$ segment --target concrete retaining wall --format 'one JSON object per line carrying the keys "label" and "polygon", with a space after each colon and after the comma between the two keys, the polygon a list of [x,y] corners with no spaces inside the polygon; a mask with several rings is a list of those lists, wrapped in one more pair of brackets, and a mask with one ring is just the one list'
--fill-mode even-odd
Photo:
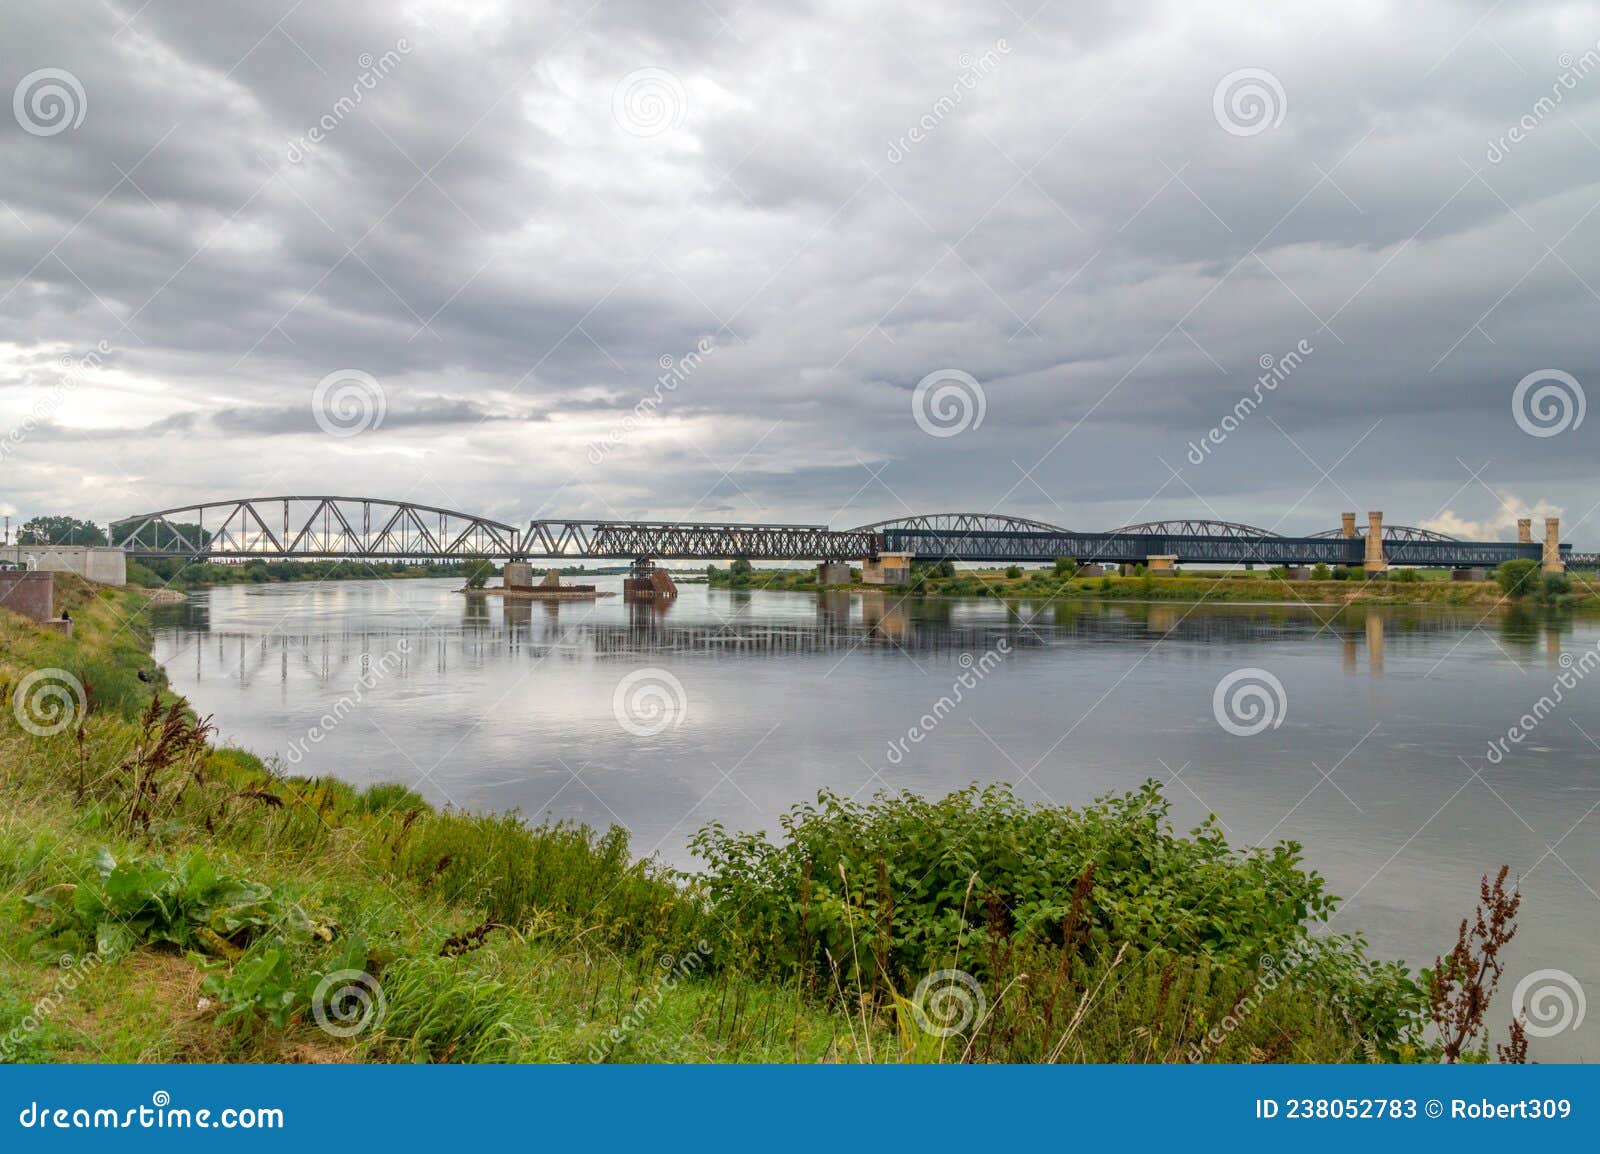
{"label": "concrete retaining wall", "polygon": [[0,545],[0,562],[19,564],[40,571],[73,573],[100,584],[123,586],[126,582],[126,556],[122,549],[109,547],[46,545]]}

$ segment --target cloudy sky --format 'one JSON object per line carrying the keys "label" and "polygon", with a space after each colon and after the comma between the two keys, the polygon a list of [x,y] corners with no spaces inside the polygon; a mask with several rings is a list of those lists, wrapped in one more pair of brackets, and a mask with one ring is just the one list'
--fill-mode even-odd
{"label": "cloudy sky", "polygon": [[1087,530],[1167,516],[1216,516],[1296,533],[1336,526],[1341,509],[1383,509],[1389,520],[1506,537],[1518,512],[1560,512],[1579,547],[1600,546],[1600,414],[1582,422],[1583,389],[1600,385],[1600,4],[1449,2],[1286,4],[746,0],[360,3],[7,0],[0,25],[0,263],[0,513],[110,517],[214,498],[303,492],[402,497],[512,520],[538,515],[825,521],[840,527],[914,511],[998,509]]}

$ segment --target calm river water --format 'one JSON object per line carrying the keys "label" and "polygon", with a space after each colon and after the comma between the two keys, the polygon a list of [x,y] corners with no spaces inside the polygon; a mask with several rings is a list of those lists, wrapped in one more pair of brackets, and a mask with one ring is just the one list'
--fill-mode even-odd
{"label": "calm river water", "polygon": [[[1584,678],[1600,642],[1600,619],[1390,609],[1347,612],[1271,606],[1101,605],[1009,606],[993,601],[896,602],[881,595],[744,593],[691,585],[664,611],[605,600],[531,605],[457,593],[454,579],[221,587],[157,611],[155,655],[201,714],[212,713],[222,739],[281,760],[289,772],[332,774],[355,782],[402,781],[436,802],[628,827],[636,850],[690,865],[687,838],[705,822],[775,831],[779,813],[826,787],[850,794],[902,788],[935,795],[971,782],[1013,782],[1022,797],[1071,804],[1160,779],[1184,828],[1215,812],[1236,845],[1292,837],[1346,902],[1334,927],[1365,932],[1379,953],[1422,965],[1448,949],[1485,873],[1509,862],[1526,896],[1497,1011],[1509,1014],[1510,987],[1528,976],[1554,1022],[1576,1019],[1581,990],[1600,994],[1600,667]],[[1580,1024],[1532,1043],[1536,1060],[1600,1060],[1600,1006]],[[1508,728],[1556,692],[1563,698],[1520,742],[1505,740]],[[1214,704],[1219,681],[1242,673]]]}

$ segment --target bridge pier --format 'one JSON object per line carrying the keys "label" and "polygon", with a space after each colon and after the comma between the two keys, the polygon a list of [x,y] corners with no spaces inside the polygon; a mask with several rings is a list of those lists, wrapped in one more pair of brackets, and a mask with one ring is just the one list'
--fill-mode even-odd
{"label": "bridge pier", "polygon": [[1369,511],[1368,516],[1369,525],[1365,541],[1365,549],[1364,570],[1369,578],[1385,573],[1388,567],[1383,550],[1383,515],[1381,511]]}
{"label": "bridge pier", "polygon": [[862,582],[871,585],[903,585],[909,583],[911,554],[907,553],[884,553],[876,557],[864,558],[862,565]]}
{"label": "bridge pier", "polygon": [[679,592],[667,571],[658,568],[648,559],[640,558],[633,561],[630,567],[629,574],[623,581],[623,598],[625,602],[645,602],[675,599]]}
{"label": "bridge pier", "polygon": [[1566,567],[1560,555],[1559,534],[1559,517],[1546,517],[1545,522],[1545,537],[1543,545],[1542,570],[1547,573],[1563,573]]}
{"label": "bridge pier", "polygon": [[1531,532],[1532,518],[1518,518],[1517,523],[1518,535],[1517,539],[1519,543],[1529,544],[1532,543],[1532,536]]}
{"label": "bridge pier", "polygon": [[824,561],[817,566],[818,584],[825,586],[850,584],[851,580],[851,570],[848,563],[839,561]]}
{"label": "bridge pier", "polygon": [[1146,556],[1146,569],[1150,572],[1172,572],[1176,567],[1178,558],[1176,554],[1156,554]]}

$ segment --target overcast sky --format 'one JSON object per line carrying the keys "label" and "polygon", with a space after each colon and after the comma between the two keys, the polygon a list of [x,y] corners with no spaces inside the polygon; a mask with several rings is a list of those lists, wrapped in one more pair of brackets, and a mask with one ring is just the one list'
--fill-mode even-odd
{"label": "overcast sky", "polygon": [[841,527],[910,512],[997,509],[1088,530],[1168,516],[1216,516],[1296,533],[1331,528],[1342,509],[1382,509],[1390,521],[1506,537],[1518,512],[1560,512],[1579,547],[1600,545],[1600,414],[1581,422],[1583,391],[1600,383],[1600,5],[1455,2],[1284,4],[738,0],[413,3],[6,0],[0,22],[0,234],[0,513],[111,517],[215,498],[307,492],[401,497],[516,521],[533,515],[823,521]]}

